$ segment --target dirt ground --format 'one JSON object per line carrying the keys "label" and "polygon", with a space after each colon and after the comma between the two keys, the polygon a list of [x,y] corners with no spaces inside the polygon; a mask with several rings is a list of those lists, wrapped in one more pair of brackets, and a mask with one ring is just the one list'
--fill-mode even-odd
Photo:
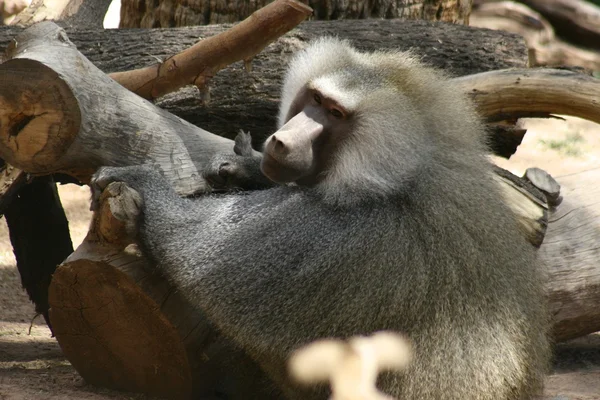
{"label": "dirt ground", "polygon": [[[33,399],[81,399],[85,400],[108,399],[146,399],[140,395],[121,393],[94,387],[85,383],[78,375],[66,359],[41,318],[34,320],[29,334],[30,321],[34,314],[34,309],[21,287],[8,237],[5,222],[0,222],[0,400]],[[560,180],[560,176],[600,167],[600,126],[581,120],[570,118],[566,121],[548,120],[531,120],[526,123],[529,130],[525,140],[518,152],[508,163],[500,159],[498,163],[520,175],[526,167],[535,166],[545,169]],[[600,400],[600,332],[570,342],[561,344],[556,348],[553,372],[548,378],[544,400]],[[69,220],[75,247],[81,242],[89,224],[88,200],[89,196],[88,189],[70,185],[58,188]]]}

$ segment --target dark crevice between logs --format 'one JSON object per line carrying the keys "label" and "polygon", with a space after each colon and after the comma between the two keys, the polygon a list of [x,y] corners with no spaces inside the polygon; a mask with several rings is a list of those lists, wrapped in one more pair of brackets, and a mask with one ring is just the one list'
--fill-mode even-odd
{"label": "dark crevice between logs", "polygon": [[44,316],[45,321],[52,331],[48,311],[48,288],[53,274],[60,263],[74,251],[69,231],[68,222],[60,200],[54,179],[50,176],[33,178],[29,183],[19,182],[20,187],[16,193],[12,195],[2,210],[6,219],[22,285],[35,305],[36,312]]}

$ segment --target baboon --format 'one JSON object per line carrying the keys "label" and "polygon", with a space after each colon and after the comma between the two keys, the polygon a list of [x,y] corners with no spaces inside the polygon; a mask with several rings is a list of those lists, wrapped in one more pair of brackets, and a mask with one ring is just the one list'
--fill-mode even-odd
{"label": "baboon", "polygon": [[265,190],[181,200],[157,171],[149,167],[103,168],[95,176],[93,185],[99,191],[112,181],[123,181],[141,194],[137,239],[143,251],[164,275],[222,331],[253,358],[289,399],[327,399],[326,387],[302,390],[289,380],[285,363],[292,351],[309,342],[324,337],[344,338],[381,330],[399,331],[411,340],[415,357],[405,372],[384,374],[378,383],[383,391],[402,400],[473,400],[528,399],[540,393],[549,353],[548,321],[541,274],[534,251],[518,231],[515,217],[503,201],[485,154],[484,127],[468,99],[439,72],[424,65],[408,52],[360,52],[344,41],[328,38],[317,41],[295,56],[284,80],[278,130],[266,140],[261,163],[262,173],[280,185]]}

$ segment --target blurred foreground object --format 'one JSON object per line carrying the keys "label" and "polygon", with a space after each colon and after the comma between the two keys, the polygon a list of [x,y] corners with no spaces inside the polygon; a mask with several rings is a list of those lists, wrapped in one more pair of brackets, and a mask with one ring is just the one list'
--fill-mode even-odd
{"label": "blurred foreground object", "polygon": [[377,377],[380,372],[387,370],[399,370],[405,368],[411,360],[412,355],[411,346],[404,337],[396,333],[383,331],[376,333],[369,337],[356,336],[346,341],[330,339],[316,341],[298,350],[289,360],[290,374],[300,382],[306,384],[312,384],[330,380],[332,395],[330,400],[392,400],[393,398],[379,391],[376,386]]}

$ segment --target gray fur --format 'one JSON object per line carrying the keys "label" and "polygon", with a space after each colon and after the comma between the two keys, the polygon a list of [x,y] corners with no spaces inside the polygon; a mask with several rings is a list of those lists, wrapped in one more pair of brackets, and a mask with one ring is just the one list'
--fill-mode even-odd
{"label": "gray fur", "polygon": [[317,187],[282,186],[262,191],[222,196],[207,195],[193,200],[178,198],[159,173],[145,167],[105,168],[98,173],[94,184],[103,188],[110,181],[123,181],[141,193],[145,201],[139,219],[139,239],[144,251],[181,292],[201,308],[214,323],[252,356],[291,399],[326,399],[323,389],[301,393],[288,380],[285,364],[291,350],[322,337],[345,337],[389,329],[408,335],[415,347],[415,358],[405,373],[384,375],[379,383],[384,391],[402,400],[473,400],[530,399],[540,391],[548,359],[547,320],[542,277],[536,262],[535,251],[518,232],[514,216],[503,203],[481,143],[484,129],[469,102],[446,79],[405,53],[361,54],[344,42],[325,38],[299,54],[291,64],[283,92],[281,124],[286,121],[296,91],[320,78],[328,77],[353,105],[357,124],[334,157],[334,164]]}

